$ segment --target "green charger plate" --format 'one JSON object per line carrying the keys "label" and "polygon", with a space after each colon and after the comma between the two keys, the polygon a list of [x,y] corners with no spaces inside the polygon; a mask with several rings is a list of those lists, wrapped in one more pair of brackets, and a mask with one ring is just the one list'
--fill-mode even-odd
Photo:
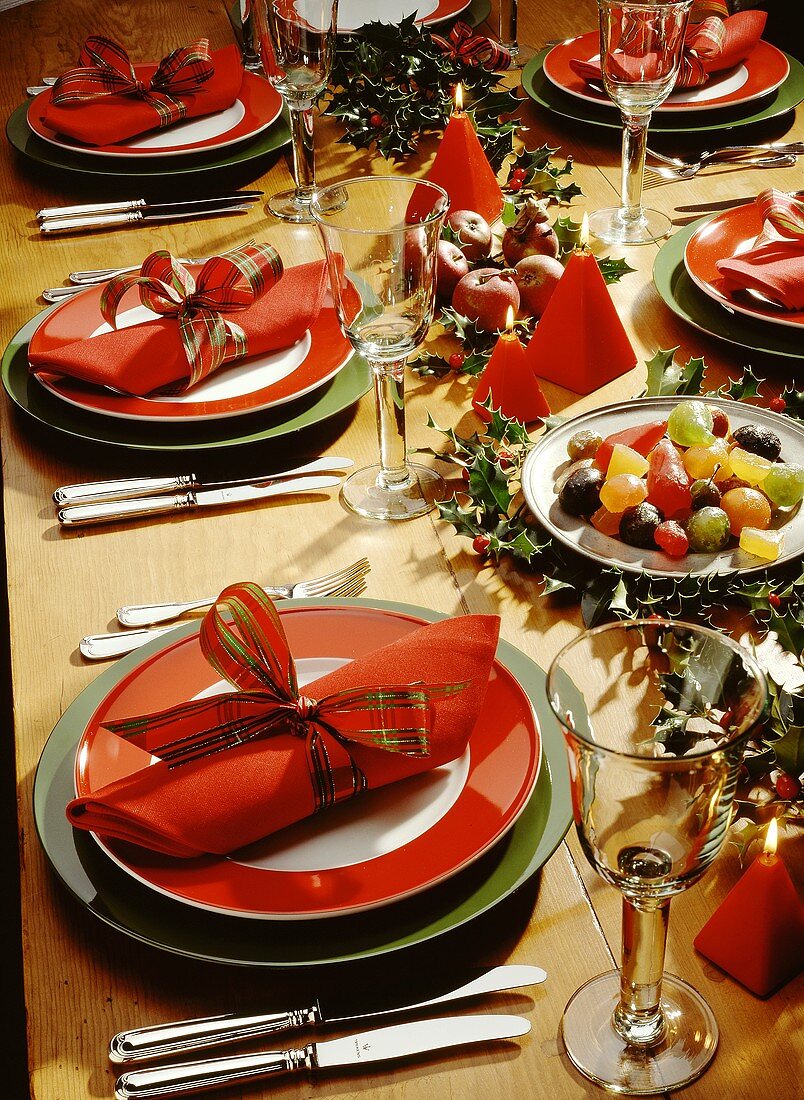
{"label": "green charger plate", "polygon": [[[700,134],[714,132],[766,122],[794,109],[804,98],[804,65],[791,55],[785,54],[790,65],[790,73],[781,86],[762,101],[758,109],[755,102],[741,108],[714,108],[708,112],[675,112],[664,114],[655,111],[651,118],[650,129],[651,134]],[[529,97],[552,113],[573,121],[623,132],[622,125],[617,108],[596,105],[564,93],[549,81],[543,70],[543,62],[550,48],[543,50],[528,62],[522,72],[522,86]]]}
{"label": "green charger plate", "polygon": [[142,183],[157,182],[172,178],[192,177],[195,185],[199,182],[198,176],[223,170],[245,169],[264,161],[291,140],[290,130],[284,115],[271,126],[252,139],[216,151],[168,157],[144,157],[139,161],[133,157],[94,157],[58,147],[42,140],[30,130],[27,121],[28,101],[11,113],[6,126],[6,134],[11,145],[27,160],[35,164],[89,180],[130,180]]}
{"label": "green charger plate", "polygon": [[[311,921],[262,921],[218,915],[193,907],[190,921],[187,907],[139,884],[110,861],[88,833],[70,827],[64,808],[73,795],[74,756],[82,731],[101,700],[144,658],[199,628],[197,623],[187,623],[121,660],[97,677],[72,703],[53,730],[43,750],[35,776],[33,806],[37,833],[53,870],[73,896],[101,921],[134,939],[181,956],[235,965],[280,968],[310,967],[369,958],[424,943],[452,931],[492,909],[528,881],[556,850],[571,824],[571,804],[563,737],[545,698],[545,673],[514,646],[500,640],[497,657],[515,676],[531,700],[538,717],[543,749],[540,773],[528,805],[506,837],[468,869],[424,893],[366,914]],[[415,615],[430,622],[445,618],[436,612],[399,603],[367,600],[307,600],[289,601],[290,606],[359,605]]]}
{"label": "green charger plate", "polygon": [[753,352],[799,360],[804,360],[804,346],[799,332],[787,327],[752,319],[742,314],[729,312],[697,287],[687,272],[684,262],[684,254],[687,243],[695,231],[714,215],[708,215],[674,234],[661,248],[654,263],[653,280],[660,297],[673,312],[696,329]]}
{"label": "green charger plate", "polygon": [[268,411],[222,419],[182,424],[147,423],[103,416],[77,408],[54,397],[41,386],[28,370],[28,342],[45,315],[56,307],[51,307],[32,319],[13,337],[4,354],[2,362],[2,385],[16,406],[38,421],[60,432],[80,439],[128,449],[158,452],[179,452],[241,446],[269,440],[297,432],[325,421],[355,404],[371,388],[371,371],[365,360],[355,354],[333,380],[299,400]]}

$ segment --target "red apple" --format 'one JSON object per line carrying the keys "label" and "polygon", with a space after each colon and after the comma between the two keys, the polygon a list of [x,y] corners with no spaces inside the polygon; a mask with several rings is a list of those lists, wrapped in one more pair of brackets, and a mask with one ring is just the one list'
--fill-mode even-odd
{"label": "red apple", "polygon": [[520,294],[512,272],[491,268],[480,268],[471,271],[459,281],[452,298],[452,307],[460,314],[475,322],[480,329],[491,332],[505,329],[509,305],[516,315],[520,302]]}
{"label": "red apple", "polygon": [[547,212],[543,204],[537,200],[529,198],[521,210],[515,223],[505,230],[502,240],[502,252],[507,263],[513,266],[526,256],[535,255],[546,255],[556,258],[560,252],[558,239],[548,220]]}
{"label": "red apple", "polygon": [[465,255],[458,246],[444,239],[439,239],[437,246],[436,269],[436,287],[438,296],[446,300],[450,300],[457,285],[461,278],[469,272],[469,264]]}
{"label": "red apple", "polygon": [[552,256],[534,254],[524,258],[516,264],[514,277],[519,290],[522,307],[535,318],[541,317],[564,271],[562,264]]}
{"label": "red apple", "polygon": [[468,210],[457,210],[449,213],[446,219],[446,225],[450,228],[457,238],[456,242],[470,263],[475,263],[487,258],[491,254],[492,240],[492,233],[488,222],[478,213]]}

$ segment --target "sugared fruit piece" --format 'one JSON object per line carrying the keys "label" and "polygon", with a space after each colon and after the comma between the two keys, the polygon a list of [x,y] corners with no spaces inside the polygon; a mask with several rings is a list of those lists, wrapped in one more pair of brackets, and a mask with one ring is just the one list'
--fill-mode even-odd
{"label": "sugared fruit piece", "polygon": [[793,463],[786,464],[775,464],[768,472],[762,484],[762,489],[775,506],[782,508],[791,508],[799,504],[804,496],[804,466]]}
{"label": "sugared fruit piece", "polygon": [[744,526],[740,536],[740,548],[753,555],[768,561],[776,561],[782,552],[784,542],[784,536],[782,532],[777,530],[762,530]]}
{"label": "sugared fruit piece", "polygon": [[731,533],[738,537],[745,526],[765,530],[770,526],[771,518],[771,508],[770,503],[763,493],[756,489],[748,488],[736,488],[723,495],[720,506],[729,517]]}
{"label": "sugared fruit piece", "polygon": [[722,475],[726,477],[730,471],[729,454],[728,447],[724,440],[717,439],[710,445],[695,445],[688,448],[684,453],[683,458],[684,466],[692,478],[696,479],[712,477],[717,469],[728,471]]}
{"label": "sugared fruit piece", "polygon": [[725,411],[717,407],[709,406],[712,416],[712,431],[715,436],[719,438],[727,438],[730,433],[730,424],[729,419]]}
{"label": "sugared fruit piece", "polygon": [[692,481],[684,466],[679,452],[669,439],[663,439],[655,447],[649,457],[650,466],[647,476],[648,499],[668,518],[691,507],[690,485]]}
{"label": "sugared fruit piece", "polygon": [[773,461],[779,458],[781,451],[781,442],[778,436],[770,429],[762,425],[747,424],[736,429],[733,433],[733,438],[740,448]]}
{"label": "sugared fruit piece", "polygon": [[665,434],[667,425],[665,421],[656,421],[621,430],[606,437],[600,446],[595,457],[595,464],[605,472],[608,468],[614,446],[619,443],[634,450],[643,456],[647,456]]}
{"label": "sugared fruit piece", "polygon": [[680,403],[674,407],[668,417],[667,430],[672,441],[682,446],[687,447],[697,444],[710,444],[714,438],[714,434],[712,430],[713,418],[711,409],[701,401],[689,400]]}
{"label": "sugared fruit piece", "polygon": [[651,504],[644,502],[626,510],[621,517],[619,532],[620,538],[629,545],[645,549],[655,549],[655,532],[664,519],[661,512]]}
{"label": "sugared fruit piece", "polygon": [[566,481],[559,492],[559,502],[562,508],[573,516],[588,516],[597,511],[601,505],[600,490],[604,481],[602,472],[593,466],[578,469]]}
{"label": "sugared fruit piece", "polygon": [[574,461],[584,458],[591,458],[595,456],[602,442],[602,436],[597,432],[589,429],[576,432],[571,437],[567,445],[568,456]]}
{"label": "sugared fruit piece", "polygon": [[769,459],[755,453],[747,451],[739,447],[735,447],[730,453],[730,461],[733,474],[750,485],[755,486],[763,482],[773,464]]}
{"label": "sugared fruit piece", "polygon": [[647,495],[647,488],[644,480],[634,474],[622,473],[606,480],[600,489],[599,494],[601,504],[611,512],[620,513],[642,502]]}
{"label": "sugared fruit piece", "polygon": [[661,549],[671,557],[678,558],[685,556],[689,548],[689,543],[687,535],[679,523],[673,520],[668,520],[659,524],[654,533],[654,540]]}
{"label": "sugared fruit piece", "polygon": [[689,548],[692,552],[713,553],[723,550],[728,543],[730,535],[730,523],[728,515],[719,507],[706,507],[692,513],[687,522],[686,530],[689,543]]}
{"label": "sugared fruit piece", "polygon": [[607,508],[602,507],[590,517],[591,524],[602,534],[612,537],[618,535],[621,518],[620,514],[609,512]]}
{"label": "sugared fruit piece", "polygon": [[719,507],[722,498],[720,490],[713,480],[698,479],[694,482],[690,488],[691,498],[691,506],[693,510],[698,510],[705,507]]}
{"label": "sugared fruit piece", "polygon": [[637,451],[621,443],[616,443],[613,448],[606,475],[608,479],[624,474],[631,474],[641,478],[647,471],[649,466],[648,460]]}

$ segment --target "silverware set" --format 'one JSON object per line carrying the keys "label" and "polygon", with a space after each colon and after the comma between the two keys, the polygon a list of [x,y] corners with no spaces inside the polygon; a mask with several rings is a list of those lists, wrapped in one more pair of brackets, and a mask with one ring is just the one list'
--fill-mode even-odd
{"label": "silverware set", "polygon": [[[528,1032],[531,1024],[522,1017],[498,1014],[429,1019],[384,1028],[288,1050],[243,1054],[126,1071],[116,1081],[115,1096],[120,1100],[171,1095],[227,1085],[300,1069],[325,1069],[402,1057],[469,1043],[514,1037]],[[309,1026],[342,1025],[423,1010],[472,997],[540,984],[548,978],[544,970],[536,966],[508,965],[495,968],[445,993],[428,999],[342,1013],[340,1006],[329,1009],[320,1002],[283,1012],[245,1016],[230,1014],[152,1026],[118,1033],[110,1042],[109,1059],[115,1065],[134,1065],[152,1059],[191,1054],[198,1050]]]}
{"label": "silverware set", "polygon": [[712,164],[733,165],[737,167],[777,167],[794,166],[798,156],[804,153],[804,143],[792,142],[757,145],[728,146],[715,150],[702,152],[697,159],[685,161],[679,158],[669,157],[650,149],[646,151],[648,160],[660,162],[646,166],[645,177],[647,183],[694,178],[705,166]]}
{"label": "silverware set", "polygon": [[263,195],[262,191],[234,191],[236,192],[210,198],[164,203],[151,203],[142,198],[104,203],[74,205],[42,209],[35,213],[41,234],[52,235],[167,221],[188,220],[223,214],[245,213],[252,209],[253,204]]}
{"label": "silverware set", "polygon": [[[79,651],[88,660],[107,660],[129,653],[174,628],[176,620],[194,611],[201,610],[213,604],[217,596],[206,596],[188,601],[179,601],[151,604],[132,604],[117,608],[117,620],[125,630],[84,636],[79,643]],[[366,577],[371,568],[368,559],[362,558],[347,566],[330,572],[321,576],[283,585],[263,586],[268,595],[278,599],[326,597],[349,598],[361,595],[366,590]],[[151,626],[164,623],[172,624],[167,626]],[[153,627],[149,629],[135,629],[138,627]]]}

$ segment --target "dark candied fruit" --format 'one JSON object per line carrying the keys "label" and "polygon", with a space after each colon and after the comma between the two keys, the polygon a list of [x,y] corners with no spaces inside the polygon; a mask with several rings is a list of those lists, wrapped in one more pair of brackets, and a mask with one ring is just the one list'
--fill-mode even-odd
{"label": "dark candied fruit", "polygon": [[562,508],[571,515],[580,516],[589,516],[600,508],[600,490],[605,480],[603,472],[595,467],[590,466],[575,471],[564,483],[559,494],[559,502]]}
{"label": "dark candied fruit", "polygon": [[731,490],[737,488],[746,488],[750,487],[748,483],[741,479],[735,476],[731,476],[718,483],[718,488],[721,494],[722,495]]}
{"label": "dark candied fruit", "polygon": [[710,479],[700,479],[693,482],[690,488],[692,510],[698,510],[704,507],[715,507],[719,506],[722,498],[721,492],[718,486]]}
{"label": "dark candied fruit", "polygon": [[629,545],[644,549],[655,549],[655,533],[664,518],[658,508],[647,502],[642,502],[636,506],[626,509],[621,516],[619,531],[620,538]]}
{"label": "dark candied fruit", "polygon": [[742,449],[761,456],[771,461],[778,459],[781,453],[782,446],[779,437],[766,426],[749,424],[737,428],[733,433],[733,439]]}
{"label": "dark candied fruit", "polygon": [[713,418],[712,429],[713,434],[719,438],[727,438],[730,431],[730,424],[728,416],[724,410],[710,406],[710,410]]}

